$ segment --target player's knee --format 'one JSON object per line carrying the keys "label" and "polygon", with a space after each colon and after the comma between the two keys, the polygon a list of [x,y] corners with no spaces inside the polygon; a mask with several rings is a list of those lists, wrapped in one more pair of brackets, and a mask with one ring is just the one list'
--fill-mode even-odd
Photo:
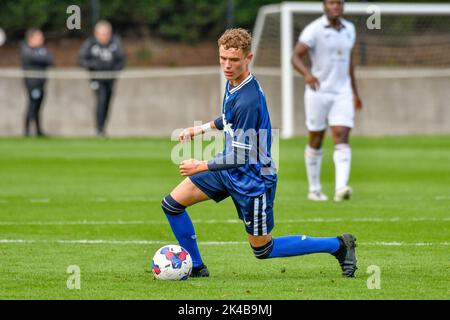
{"label": "player's knee", "polygon": [[335,145],[342,144],[348,144],[349,142],[349,137],[350,131],[346,130],[337,130],[339,131],[335,131],[333,134]]}
{"label": "player's knee", "polygon": [[166,214],[173,215],[178,215],[184,212],[186,207],[177,202],[171,195],[168,195],[162,199],[161,204],[163,210]]}
{"label": "player's knee", "polygon": [[255,247],[251,245],[254,254],[257,259],[265,259],[269,258],[271,253],[273,249],[274,243],[272,238],[268,243],[264,245],[259,247]]}
{"label": "player's knee", "polygon": [[347,136],[343,136],[335,138],[335,146],[344,144],[347,145],[349,144],[349,137]]}

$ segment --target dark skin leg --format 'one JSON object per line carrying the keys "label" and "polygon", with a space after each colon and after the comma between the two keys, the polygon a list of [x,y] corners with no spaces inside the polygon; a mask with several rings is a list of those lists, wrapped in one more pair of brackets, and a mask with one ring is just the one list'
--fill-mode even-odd
{"label": "dark skin leg", "polygon": [[332,134],[334,142],[335,145],[342,144],[349,144],[349,139],[351,128],[342,126],[333,126],[335,127],[331,127]]}
{"label": "dark skin leg", "polygon": [[[331,129],[333,140],[335,145],[340,144],[349,144],[349,139],[351,128],[346,127],[342,126],[332,126]],[[309,146],[314,149],[320,149],[322,146],[326,131],[309,132]]]}
{"label": "dark skin leg", "polygon": [[314,149],[319,149],[323,146],[322,145],[326,130],[322,130],[324,131],[310,132],[309,133],[309,146]]}

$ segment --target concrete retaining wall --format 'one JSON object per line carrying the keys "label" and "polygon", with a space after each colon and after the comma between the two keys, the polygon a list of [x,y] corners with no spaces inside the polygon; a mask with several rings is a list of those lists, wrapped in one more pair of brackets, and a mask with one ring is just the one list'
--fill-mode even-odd
{"label": "concrete retaining wall", "polygon": [[[220,114],[220,101],[223,93],[220,86],[220,76],[218,67],[151,70],[126,70],[116,84],[116,90],[111,109],[107,133],[112,136],[166,136],[171,134],[174,129],[193,125],[194,121],[206,121],[214,118]],[[364,135],[450,134],[450,72],[446,70],[401,70],[389,71],[377,69],[360,69],[357,74],[360,93],[364,103],[364,111],[357,116],[354,134]],[[50,72],[42,114],[44,131],[54,136],[90,136],[94,134],[94,96],[89,86],[86,72],[79,69]],[[11,75],[19,70],[0,70],[0,136],[15,136],[23,134],[23,122],[26,100],[25,91],[21,79]],[[275,73],[269,73],[254,71],[265,90],[270,109],[273,127],[281,128],[281,118],[280,77]],[[296,89],[295,132],[299,135],[305,135],[303,100],[303,79],[296,77]]]}

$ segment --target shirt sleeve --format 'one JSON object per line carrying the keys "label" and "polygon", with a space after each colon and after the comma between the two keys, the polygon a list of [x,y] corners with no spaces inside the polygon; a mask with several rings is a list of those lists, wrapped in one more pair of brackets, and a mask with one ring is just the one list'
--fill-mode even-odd
{"label": "shirt sleeve", "polygon": [[222,116],[218,117],[218,118],[214,120],[214,122],[216,129],[221,130],[225,129],[224,128]]}
{"label": "shirt sleeve", "polygon": [[126,61],[126,57],[123,48],[122,42],[120,38],[115,36],[114,41],[117,46],[117,50],[114,53],[114,59],[113,64],[111,68],[112,70],[117,71],[121,70],[125,67]]}
{"label": "shirt sleeve", "polygon": [[299,38],[299,41],[305,44],[308,48],[313,49],[315,45],[315,39],[314,28],[311,26],[307,26],[302,32]]}

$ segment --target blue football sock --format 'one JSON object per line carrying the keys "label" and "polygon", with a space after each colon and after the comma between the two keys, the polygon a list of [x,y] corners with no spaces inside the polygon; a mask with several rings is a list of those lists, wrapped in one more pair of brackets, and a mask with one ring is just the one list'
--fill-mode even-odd
{"label": "blue football sock", "polygon": [[193,266],[196,267],[202,265],[203,263],[197,243],[195,231],[193,224],[188,214],[185,209],[185,207],[176,202],[171,196],[167,196],[162,203],[162,208],[165,213],[170,225],[173,232],[180,246],[187,250],[191,256],[193,262]]}
{"label": "blue football sock", "polygon": [[271,252],[268,258],[286,257],[304,255],[314,253],[334,253],[338,250],[340,246],[340,242],[337,237],[327,238],[318,238],[303,236],[283,236],[285,237],[273,238],[273,247]]}

